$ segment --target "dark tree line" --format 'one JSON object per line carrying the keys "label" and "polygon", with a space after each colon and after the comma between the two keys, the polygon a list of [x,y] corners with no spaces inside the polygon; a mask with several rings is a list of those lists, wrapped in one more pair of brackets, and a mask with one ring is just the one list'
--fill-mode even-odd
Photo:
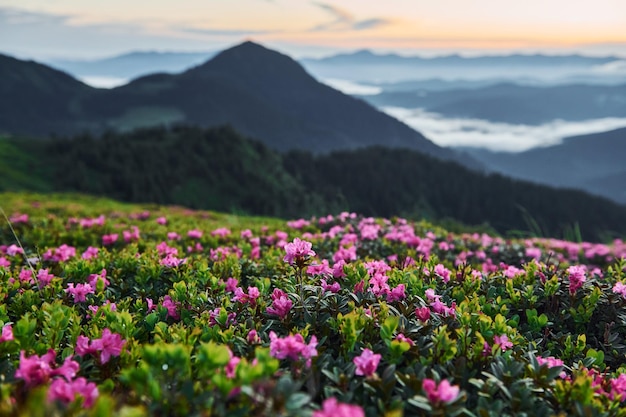
{"label": "dark tree line", "polygon": [[331,213],[348,210],[371,216],[426,218],[433,220],[450,219],[469,225],[487,225],[503,233],[512,230],[527,231],[535,223],[545,235],[561,236],[569,228],[578,225],[585,239],[605,239],[609,234],[626,236],[626,208],[604,199],[573,190],[560,190],[494,175],[484,175],[451,162],[445,162],[411,150],[374,147],[317,156],[302,150],[281,154],[258,142],[243,137],[229,127],[207,129],[181,127],[144,129],[126,133],[106,133],[99,138],[86,134],[71,138],[55,138],[34,144],[22,139],[14,144],[26,149],[48,167],[52,188],[59,191],[74,191],[107,196],[125,201],[183,205],[188,207],[290,218]]}

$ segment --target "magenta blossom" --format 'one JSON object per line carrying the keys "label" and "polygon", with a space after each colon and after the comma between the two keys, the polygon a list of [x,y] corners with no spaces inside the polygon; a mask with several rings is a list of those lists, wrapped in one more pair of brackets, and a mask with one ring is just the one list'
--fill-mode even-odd
{"label": "magenta blossom", "polygon": [[498,335],[494,337],[494,344],[499,346],[500,347],[502,351],[506,351],[509,348],[513,347],[513,343],[509,341],[509,340],[507,335]]}
{"label": "magenta blossom", "polygon": [[622,297],[626,298],[626,286],[625,284],[621,282],[618,282],[613,286],[612,291],[613,293],[622,295]]}
{"label": "magenta blossom", "polygon": [[[548,368],[559,367],[560,367],[564,366],[564,362],[560,359],[556,358],[552,356],[546,358],[538,356],[536,358],[539,365],[547,365]],[[564,379],[568,376],[567,375],[563,370],[559,375],[560,378]]]}
{"label": "magenta blossom", "polygon": [[291,309],[293,304],[285,292],[277,288],[275,288],[271,296],[273,301],[271,306],[266,309],[267,313],[278,316],[280,319],[284,319],[288,314]]}
{"label": "magenta blossom", "polygon": [[457,385],[451,385],[447,380],[443,380],[438,384],[432,379],[427,378],[423,380],[422,388],[426,393],[427,397],[431,403],[441,403],[439,402],[448,403],[453,402],[458,397],[460,389]]}
{"label": "magenta blossom", "polygon": [[119,235],[117,233],[113,233],[111,234],[107,234],[102,236],[102,244],[106,246],[109,246],[114,244],[118,239]]}
{"label": "magenta blossom", "polygon": [[235,287],[235,295],[232,300],[235,302],[240,302],[243,304],[249,304],[253,307],[256,306],[256,300],[260,297],[260,292],[257,287],[251,286],[253,287],[249,287],[246,294],[241,287]]}
{"label": "magenta blossom", "polygon": [[295,238],[292,243],[287,243],[284,248],[286,252],[283,260],[288,263],[292,265],[295,263],[299,265],[304,263],[308,258],[317,255],[312,249],[312,243]]}
{"label": "magenta blossom", "polygon": [[52,382],[48,391],[48,402],[59,401],[68,404],[74,401],[79,396],[83,398],[83,406],[87,408],[91,407],[95,402],[99,394],[98,388],[94,382],[88,382],[85,378],[81,377],[70,382],[63,379],[56,379]]}
{"label": "magenta blossom", "polygon": [[307,367],[311,367],[311,358],[318,355],[316,348],[317,344],[317,338],[314,336],[311,337],[309,344],[306,344],[303,337],[299,334],[287,336],[283,338],[279,338],[272,330],[269,335],[270,337],[270,354],[277,359],[284,359],[288,358],[294,360],[305,359]]}
{"label": "magenta blossom", "polygon": [[67,287],[64,291],[71,294],[73,298],[74,303],[82,302],[86,301],[86,294],[94,294],[94,288],[89,284],[78,284],[74,285],[74,283],[69,283]]}
{"label": "magenta blossom", "polygon": [[92,340],[91,348],[100,352],[100,360],[102,364],[106,363],[110,360],[111,356],[119,356],[124,345],[125,345],[126,341],[122,339],[120,334],[112,333],[108,328],[104,328],[101,338]]}
{"label": "magenta blossom", "polygon": [[161,259],[160,264],[166,267],[171,268],[175,268],[186,263],[187,259],[188,258],[179,258],[173,255],[167,255],[165,258]]}
{"label": "magenta blossom", "polygon": [[2,331],[0,337],[0,343],[1,343],[14,340],[14,337],[11,324],[7,324],[2,327]]}
{"label": "magenta blossom", "polygon": [[110,283],[106,277],[107,275],[107,271],[106,269],[102,269],[100,273],[101,274],[90,274],[88,280],[90,285],[94,288],[96,288],[98,281],[101,280],[103,281],[104,287],[108,286]]}
{"label": "magenta blossom", "polygon": [[339,403],[335,398],[332,397],[325,400],[322,406],[321,410],[313,412],[312,417],[364,417],[365,415],[364,410],[360,406],[356,405],[352,405],[343,403]]}
{"label": "magenta blossom", "polygon": [[217,236],[215,237],[225,238],[231,234],[231,231],[227,228],[220,228],[216,229],[211,232],[211,236]]}
{"label": "magenta blossom", "polygon": [[50,349],[47,353],[41,356],[35,355],[26,358],[24,350],[20,351],[20,362],[18,370],[15,373],[15,377],[22,379],[26,382],[26,387],[32,387],[40,385],[46,382],[52,377],[58,375],[63,377],[70,381],[75,377],[79,369],[79,364],[71,359],[71,357],[67,357],[61,367],[53,368],[56,356],[55,350]]}
{"label": "magenta blossom", "polygon": [[584,267],[580,266],[570,266],[567,270],[569,277],[570,284],[569,285],[569,290],[570,294],[575,294],[577,290],[583,286],[583,284],[586,280],[586,271]]}
{"label": "magenta blossom", "polygon": [[169,295],[166,295],[162,303],[162,306],[166,308],[168,317],[172,317],[173,319],[178,320],[180,317],[177,311],[177,304],[173,301]]}
{"label": "magenta blossom", "polygon": [[381,354],[375,354],[369,349],[364,349],[361,355],[354,358],[353,361],[356,367],[355,374],[358,375],[367,377],[371,376],[375,373],[381,358]]}
{"label": "magenta blossom", "polygon": [[89,246],[82,255],[82,258],[86,260],[92,259],[98,256],[99,249],[95,247]]}
{"label": "magenta blossom", "polygon": [[188,231],[187,236],[190,238],[195,239],[199,239],[203,236],[203,232],[199,230],[195,229]]}

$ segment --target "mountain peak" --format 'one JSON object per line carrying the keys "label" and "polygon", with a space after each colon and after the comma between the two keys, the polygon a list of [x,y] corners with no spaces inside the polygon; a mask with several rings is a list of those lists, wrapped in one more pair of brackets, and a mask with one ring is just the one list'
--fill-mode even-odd
{"label": "mountain peak", "polygon": [[188,71],[189,74],[213,73],[217,72],[236,77],[243,81],[247,80],[256,82],[281,81],[278,85],[285,85],[290,83],[315,82],[313,78],[304,70],[300,64],[288,56],[265,47],[252,41],[246,41],[221,52],[212,59],[203,64]]}

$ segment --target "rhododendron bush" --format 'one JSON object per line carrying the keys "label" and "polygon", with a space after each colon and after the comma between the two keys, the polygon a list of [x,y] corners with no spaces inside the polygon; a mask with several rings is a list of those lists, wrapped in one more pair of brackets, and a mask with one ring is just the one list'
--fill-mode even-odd
{"label": "rhododendron bush", "polygon": [[516,415],[626,415],[626,244],[619,240],[606,244],[569,242],[555,239],[508,239],[480,234],[452,234],[424,222],[413,223],[403,219],[371,219],[348,213],[287,222],[192,211],[176,207],[130,206],[78,196],[75,202],[65,197],[21,196],[1,195],[7,218],[0,221],[0,415],[170,416],[359,416],[444,415],[493,416]]}

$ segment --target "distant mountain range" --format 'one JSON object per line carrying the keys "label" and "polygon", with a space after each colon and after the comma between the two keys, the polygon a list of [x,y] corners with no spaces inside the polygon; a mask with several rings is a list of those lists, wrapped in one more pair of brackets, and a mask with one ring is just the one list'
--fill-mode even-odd
{"label": "distant mountain range", "polygon": [[52,60],[45,62],[49,65],[80,78],[96,76],[130,79],[157,72],[178,73],[200,64],[213,57],[217,52],[161,52],[144,51],[140,52],[133,52],[108,58],[89,60]]}
{"label": "distant mountain range", "polygon": [[557,119],[573,121],[607,117],[626,117],[626,83],[614,86],[586,85],[579,84],[544,87],[522,86],[510,83],[499,84],[472,88],[450,89],[442,91],[431,91],[421,88],[416,90],[385,92],[375,95],[362,96],[364,99],[376,106],[395,106],[409,108],[421,108],[451,117],[464,117],[516,124],[541,124]]}
{"label": "distant mountain range", "polygon": [[319,78],[344,79],[363,82],[396,82],[437,78],[445,80],[467,80],[505,79],[511,81],[518,81],[522,79],[529,79],[558,82],[567,77],[576,77],[579,82],[598,82],[607,78],[615,80],[615,75],[625,76],[624,68],[616,63],[624,62],[619,58],[610,56],[606,57],[590,57],[578,55],[555,56],[541,55],[518,55],[464,57],[456,55],[429,58],[413,56],[406,57],[395,54],[376,54],[366,49],[354,53],[340,54],[325,58],[300,60],[306,69]]}
{"label": "distant mountain range", "polygon": [[179,124],[202,126],[231,125],[246,135],[257,138],[276,150],[304,149],[316,152],[327,152],[339,149],[352,149],[374,145],[413,149],[445,159],[452,159],[474,166],[478,165],[469,158],[435,145],[419,133],[361,100],[343,94],[315,80],[297,62],[286,56],[249,41],[218,54],[209,61],[179,74],[153,74],[136,79],[126,85],[108,90],[91,88],[62,72],[37,63],[18,60],[5,56],[0,59],[0,90],[5,98],[0,105],[0,132],[25,135],[72,134],[84,131],[128,130],[140,127]]}
{"label": "distant mountain range", "polygon": [[475,149],[468,151],[493,171],[516,178],[554,186],[576,188],[607,197],[622,203],[626,203],[626,127],[612,131],[566,138],[561,144],[543,148],[538,148],[520,153],[498,153]]}

